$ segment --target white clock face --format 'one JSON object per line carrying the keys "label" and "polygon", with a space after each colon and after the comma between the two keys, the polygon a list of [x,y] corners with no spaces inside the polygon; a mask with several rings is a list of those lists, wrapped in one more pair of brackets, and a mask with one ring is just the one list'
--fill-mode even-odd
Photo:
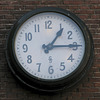
{"label": "white clock face", "polygon": [[67,17],[61,14],[49,12],[50,13],[44,12],[46,13],[41,13],[34,16],[30,18],[26,21],[21,26],[17,32],[14,45],[16,57],[23,68],[25,70],[30,74],[38,78],[51,80],[63,78],[63,77],[67,76],[77,69],[83,58],[85,51],[85,42],[83,34],[79,27],[74,21]]}

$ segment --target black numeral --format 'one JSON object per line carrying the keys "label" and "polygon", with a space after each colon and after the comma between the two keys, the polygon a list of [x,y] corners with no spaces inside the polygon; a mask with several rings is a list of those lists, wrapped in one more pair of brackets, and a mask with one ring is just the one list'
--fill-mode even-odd
{"label": "black numeral", "polygon": [[27,57],[27,62],[28,64],[32,63],[32,57],[33,56],[29,55]]}
{"label": "black numeral", "polygon": [[52,23],[52,21],[50,19],[49,21],[45,21],[45,29],[52,29],[51,25]]}
{"label": "black numeral", "polygon": [[78,49],[77,42],[72,42],[74,43],[72,44],[77,46],[73,48],[73,50],[77,50]]}
{"label": "black numeral", "polygon": [[72,53],[69,58],[66,60],[70,60],[72,63],[74,59]]}
{"label": "black numeral", "polygon": [[53,66],[50,66],[48,69],[49,74],[53,74],[54,72]]}
{"label": "black numeral", "polygon": [[62,24],[60,24],[60,29],[62,29]]}
{"label": "black numeral", "polygon": [[40,69],[41,63],[36,63],[36,64],[38,67],[38,72],[40,72]]}
{"label": "black numeral", "polygon": [[28,32],[30,33],[25,33],[25,41],[31,41],[32,39],[32,33]]}
{"label": "black numeral", "polygon": [[68,31],[67,33],[68,35],[68,39],[72,39],[72,31]]}
{"label": "black numeral", "polygon": [[39,24],[37,25],[35,24],[34,26],[35,32],[40,32]]}
{"label": "black numeral", "polygon": [[22,49],[23,47],[23,52],[25,52],[25,54],[28,50],[28,46],[25,44],[23,44]]}
{"label": "black numeral", "polygon": [[63,71],[65,70],[65,65],[64,64],[66,63],[62,62],[61,62],[60,66],[61,66],[60,70]]}

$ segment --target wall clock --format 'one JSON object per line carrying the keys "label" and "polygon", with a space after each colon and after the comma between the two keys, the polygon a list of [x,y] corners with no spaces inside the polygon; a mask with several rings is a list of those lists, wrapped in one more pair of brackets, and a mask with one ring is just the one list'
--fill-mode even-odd
{"label": "wall clock", "polygon": [[49,7],[44,7],[46,8],[42,8],[34,10],[26,14],[16,22],[16,23],[11,30],[7,41],[6,57],[9,66],[14,75],[23,83],[29,87],[40,91],[53,92],[61,90],[65,88],[69,89],[77,83],[78,83],[80,79],[84,76],[91,65],[91,64],[93,60],[93,43],[91,35],[87,27],[86,26],[77,16],[70,12],[59,8]]}

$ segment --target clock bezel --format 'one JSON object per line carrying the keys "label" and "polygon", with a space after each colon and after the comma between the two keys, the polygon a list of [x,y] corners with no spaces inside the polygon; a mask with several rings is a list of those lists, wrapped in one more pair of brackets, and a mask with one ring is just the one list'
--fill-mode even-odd
{"label": "clock bezel", "polygon": [[[81,19],[79,18],[74,14],[66,10],[60,8],[50,7],[45,7],[43,8],[37,9],[30,12],[26,14],[17,21],[11,30],[7,41],[6,50],[6,55],[7,61],[11,70],[13,73],[20,81],[28,86],[37,90],[43,91],[47,91],[49,92],[62,90],[65,86],[67,89],[73,86],[78,82],[80,81],[80,80],[85,74],[90,67],[93,61],[93,50],[94,52],[93,46],[93,42],[92,37],[87,27]],[[38,78],[33,76],[23,69],[17,59],[15,55],[14,48],[14,41],[18,30],[23,23],[28,19],[35,15],[40,13],[44,13],[45,12],[53,12],[62,14],[72,19],[80,28],[83,33],[84,38],[85,42],[85,54],[81,62],[77,68],[70,74],[69,75],[59,79],[53,80],[55,79],[51,80],[40,79]]]}

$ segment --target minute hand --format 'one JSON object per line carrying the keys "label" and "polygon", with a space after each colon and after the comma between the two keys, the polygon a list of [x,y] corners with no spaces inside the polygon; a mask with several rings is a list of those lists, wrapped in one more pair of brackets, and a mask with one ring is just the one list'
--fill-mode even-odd
{"label": "minute hand", "polygon": [[69,47],[70,48],[82,46],[83,45],[78,45],[70,44],[68,45],[53,45],[53,48],[64,47]]}

